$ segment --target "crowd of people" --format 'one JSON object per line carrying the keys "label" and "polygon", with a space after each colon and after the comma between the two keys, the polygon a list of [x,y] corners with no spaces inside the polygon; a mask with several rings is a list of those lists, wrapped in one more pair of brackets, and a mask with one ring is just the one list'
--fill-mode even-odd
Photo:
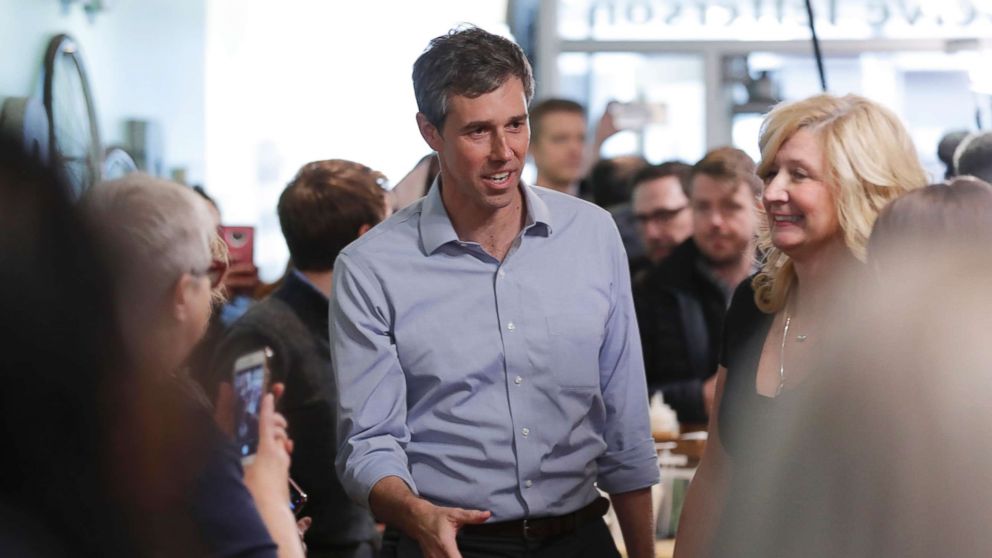
{"label": "crowd of people", "polygon": [[[535,99],[531,66],[516,43],[467,26],[433,39],[412,68],[419,130],[431,152],[395,191],[385,191],[381,174],[360,163],[336,159],[306,163],[286,187],[275,207],[291,259],[279,283],[259,289],[251,266],[230,272],[216,204],[202,191],[139,173],[96,185],[75,203],[58,174],[7,138],[0,145],[0,347],[6,356],[0,405],[7,449],[0,476],[0,554],[21,556],[538,557],[609,557],[621,555],[602,517],[612,505],[630,558],[655,556],[651,489],[660,475],[648,414],[648,397],[660,393],[685,428],[708,429],[708,442],[680,519],[676,556],[980,556],[992,550],[986,523],[992,487],[982,480],[992,454],[982,440],[989,390],[989,292],[983,281],[992,269],[992,133],[950,134],[938,150],[948,165],[947,181],[930,184],[907,130],[890,110],[861,96],[824,94],[778,105],[764,118],[757,163],[739,148],[717,146],[697,161],[650,163],[638,155],[599,160],[601,143],[617,131],[607,111],[588,140],[586,110],[573,100]],[[240,358],[266,351],[270,389],[258,402],[257,446],[248,460],[235,445],[233,373]],[[536,185],[520,179],[528,157],[536,167]]]}

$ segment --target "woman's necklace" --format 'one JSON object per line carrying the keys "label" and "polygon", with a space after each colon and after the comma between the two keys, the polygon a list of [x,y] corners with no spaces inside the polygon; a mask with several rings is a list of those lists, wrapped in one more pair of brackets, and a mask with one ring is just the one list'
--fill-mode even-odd
{"label": "woman's necklace", "polygon": [[[786,310],[780,349],[780,357],[779,382],[775,394],[776,397],[782,393],[785,383],[785,350],[792,318],[788,310]],[[800,334],[796,336],[796,341],[802,343],[808,339],[808,335]]]}

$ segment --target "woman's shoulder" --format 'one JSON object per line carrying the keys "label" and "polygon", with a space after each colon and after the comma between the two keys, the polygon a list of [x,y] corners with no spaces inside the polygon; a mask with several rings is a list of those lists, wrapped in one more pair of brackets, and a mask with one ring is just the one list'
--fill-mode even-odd
{"label": "woman's shoulder", "polygon": [[761,314],[761,312],[758,308],[755,299],[755,292],[754,283],[757,273],[748,277],[737,286],[732,296],[729,308],[724,323],[728,323]]}

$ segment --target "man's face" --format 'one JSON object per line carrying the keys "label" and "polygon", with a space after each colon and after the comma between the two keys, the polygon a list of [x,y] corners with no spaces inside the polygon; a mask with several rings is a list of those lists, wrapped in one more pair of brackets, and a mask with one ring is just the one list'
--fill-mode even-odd
{"label": "man's face", "polygon": [[584,115],[575,112],[559,111],[546,113],[540,121],[540,135],[535,137],[530,150],[540,176],[550,183],[541,186],[549,186],[553,184],[572,184],[581,178],[586,136],[586,121]]}
{"label": "man's face", "polygon": [[490,214],[509,205],[520,196],[518,185],[529,142],[529,129],[527,119],[527,102],[522,83],[518,78],[510,78],[496,90],[473,98],[457,95],[449,97],[448,112],[441,131],[427,121],[421,113],[416,116],[424,139],[438,153],[445,205],[449,212],[469,212],[473,214]]}
{"label": "man's face", "polygon": [[692,214],[688,209],[689,200],[685,196],[677,176],[666,176],[639,183],[636,188],[632,200],[632,208],[638,224],[638,230],[646,250],[646,255],[651,262],[657,264],[670,254],[673,249],[688,238],[692,233]]}
{"label": "man's face", "polygon": [[694,224],[694,239],[701,252],[715,266],[724,266],[739,263],[742,258],[751,256],[747,253],[756,229],[757,218],[756,199],[745,182],[738,183],[736,187],[724,180],[719,180],[699,173],[692,179],[691,202]]}

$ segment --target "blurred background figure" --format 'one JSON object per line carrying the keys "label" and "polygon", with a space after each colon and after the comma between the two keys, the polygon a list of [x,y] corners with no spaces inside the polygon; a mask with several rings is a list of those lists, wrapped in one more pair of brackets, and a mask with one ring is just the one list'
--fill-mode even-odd
{"label": "blurred background figure", "polygon": [[814,358],[829,347],[831,313],[848,295],[847,275],[865,276],[862,264],[870,231],[880,208],[900,194],[926,184],[926,177],[907,132],[892,112],[874,102],[858,96],[821,95],[777,106],[765,118],[759,143],[763,157],[756,173],[765,181],[762,199],[765,221],[759,224],[759,248],[765,252],[761,272],[738,287],[727,313],[716,390],[716,409],[709,423],[709,437],[701,464],[689,489],[677,537],[676,556],[689,557],[741,555],[750,551],[734,542],[746,518],[777,494],[785,494],[784,506],[818,505],[804,491],[806,484],[780,484],[774,493],[750,480],[789,456],[752,441],[794,417],[803,393],[816,389],[814,383],[806,381],[814,367]]}
{"label": "blurred background figure", "polygon": [[22,154],[20,145],[0,134],[0,352],[4,356],[0,369],[0,422],[3,434],[3,457],[0,461],[0,556],[143,556],[151,554],[131,529],[139,501],[150,494],[135,489],[150,477],[140,475],[115,448],[141,441],[124,437],[121,426],[131,419],[121,396],[132,391],[134,380],[123,365],[108,274],[64,187],[53,172]]}
{"label": "blurred background figure", "polygon": [[579,182],[583,177],[586,170],[586,132],[587,124],[584,107],[578,103],[567,99],[549,98],[533,103],[530,109],[531,143],[530,150],[537,172],[535,184],[574,195],[579,195]]}
{"label": "blurred background figure", "polygon": [[955,163],[958,176],[968,175],[977,177],[987,182],[992,180],[992,132],[980,132],[969,136],[962,141],[955,153]]}
{"label": "blurred background figure", "polygon": [[689,209],[688,197],[690,165],[679,161],[671,161],[656,165],[648,165],[637,172],[631,180],[631,209],[641,241],[642,256],[630,256],[632,279],[636,281],[636,276],[639,272],[660,264],[674,249],[692,234],[692,213]]}
{"label": "blurred background figure", "polygon": [[305,536],[310,558],[371,558],[378,545],[378,534],[369,511],[349,500],[334,469],[338,442],[335,409],[338,394],[332,378],[328,317],[334,263],[340,250],[378,223],[388,211],[378,180],[379,174],[360,164],[343,160],[328,160],[306,164],[284,190],[278,204],[279,219],[294,267],[271,295],[253,306],[244,316],[232,324],[217,349],[206,377],[200,379],[213,394],[218,384],[230,382],[230,374],[237,357],[268,346],[274,352],[270,362],[272,380],[287,385],[280,405],[290,424],[289,433],[295,442],[291,476],[309,496],[304,513],[313,520]]}
{"label": "blurred background figure", "polygon": [[[142,518],[155,517],[155,521],[141,521],[137,526],[159,545],[154,549],[167,555],[266,556],[278,556],[302,556],[303,551],[288,498],[289,445],[283,416],[274,414],[271,393],[263,399],[258,453],[243,475],[237,451],[215,424],[210,410],[181,365],[206,331],[213,300],[218,297],[227,259],[209,205],[188,187],[136,173],[92,188],[83,199],[83,210],[104,252],[113,280],[116,315],[123,333],[123,349],[140,380],[137,396],[126,400],[135,404],[134,438],[145,441],[127,462],[155,479],[170,479],[139,487],[149,502]],[[184,526],[185,539],[175,535],[176,525]]]}
{"label": "blurred background figure", "polygon": [[637,173],[648,164],[644,157],[631,155],[599,160],[594,164],[586,181],[592,195],[591,201],[610,212],[620,232],[628,261],[641,257],[644,252],[630,200],[631,188],[630,182]]}
{"label": "blurred background figure", "polygon": [[688,207],[675,217],[686,215],[692,236],[674,247],[670,255],[635,281],[635,300],[650,392],[662,391],[665,400],[677,413],[679,422],[705,425],[714,402],[719,351],[724,318],[733,293],[739,284],[755,271],[755,235],[758,218],[757,198],[761,191],[761,182],[755,174],[755,164],[745,152],[731,147],[713,149],[690,169]]}
{"label": "blurred background figure", "polygon": [[748,442],[768,453],[768,468],[751,477],[756,492],[770,495],[735,517],[728,546],[735,556],[877,557],[988,556],[992,550],[992,532],[988,530],[992,484],[987,473],[992,464],[992,447],[986,434],[992,411],[987,403],[992,394],[992,348],[987,339],[992,326],[992,295],[987,282],[992,273],[992,219],[992,185],[965,177],[910,192],[888,205],[876,221],[868,247],[871,278],[847,289],[851,296],[838,302],[835,316],[844,317],[823,349],[811,362],[810,388],[799,393],[791,412],[770,429],[752,430]]}
{"label": "blurred background figure", "polygon": [[387,196],[389,204],[393,211],[398,211],[411,204],[425,195],[434,181],[440,169],[436,155],[433,152],[422,157],[410,172],[400,180]]}
{"label": "blurred background figure", "polygon": [[588,182],[584,180],[599,159],[602,144],[617,131],[610,112],[606,110],[596,125],[593,140],[587,141],[587,123],[585,107],[577,102],[562,98],[546,98],[532,103],[529,109],[529,120],[531,136],[530,154],[537,172],[534,184],[590,200],[593,195]]}
{"label": "blurred background figure", "polygon": [[937,153],[939,161],[944,164],[946,168],[944,178],[948,179],[955,176],[955,153],[958,147],[961,143],[970,133],[966,130],[955,130],[947,133],[942,137],[938,145]]}

